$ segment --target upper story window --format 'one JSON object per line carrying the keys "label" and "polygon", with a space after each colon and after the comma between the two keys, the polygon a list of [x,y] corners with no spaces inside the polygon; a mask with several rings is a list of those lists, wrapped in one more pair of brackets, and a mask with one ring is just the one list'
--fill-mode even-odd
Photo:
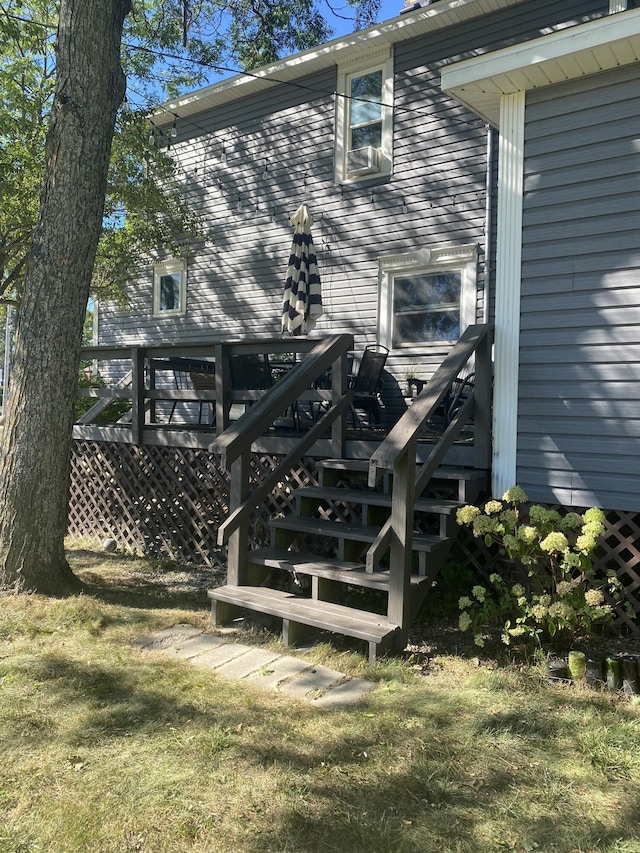
{"label": "upper story window", "polygon": [[389,175],[392,168],[393,132],[393,62],[389,49],[365,60],[341,68],[338,77],[338,96],[336,102],[336,145],[335,166],[337,182],[356,181]]}
{"label": "upper story window", "polygon": [[475,322],[477,255],[475,245],[450,248],[436,248],[380,258],[380,293],[378,331],[379,342],[391,349],[411,348],[454,343],[466,327]]}
{"label": "upper story window", "polygon": [[186,260],[172,260],[171,259],[154,265],[153,296],[153,316],[184,316],[186,312]]}

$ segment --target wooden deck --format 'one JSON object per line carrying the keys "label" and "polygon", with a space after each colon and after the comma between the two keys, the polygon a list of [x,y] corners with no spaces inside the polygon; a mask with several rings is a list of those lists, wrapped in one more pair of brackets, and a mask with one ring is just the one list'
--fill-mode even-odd
{"label": "wooden deck", "polygon": [[[131,399],[131,414],[121,424],[76,424],[74,438],[150,447],[208,448],[229,477],[229,512],[218,528],[218,546],[227,548],[227,583],[210,591],[213,622],[223,623],[250,609],[281,619],[285,643],[292,643],[311,630],[330,631],[366,641],[372,658],[382,650],[405,648],[410,622],[444,562],[457,531],[453,513],[461,501],[474,500],[487,485],[490,449],[491,329],[470,326],[405,414],[390,430],[354,430],[349,422],[353,404],[347,376],[347,354],[354,344],[350,335],[337,335],[317,341],[264,341],[223,343],[176,348],[144,348],[129,350],[131,385],[112,389],[114,399]],[[228,380],[229,361],[236,353],[283,352],[296,347],[305,355],[268,389],[232,389]],[[320,482],[297,490],[293,511],[269,521],[270,546],[250,548],[250,516],[289,480],[290,474],[306,457],[315,457]],[[427,428],[456,377],[467,370],[471,358],[476,376],[475,389],[440,434],[431,434]],[[208,372],[215,380],[207,390],[157,388],[158,371],[175,364]],[[186,401],[215,406],[214,425],[160,422],[159,407]],[[282,419],[306,403],[317,404],[318,419],[309,419],[302,430],[295,418],[288,426]],[[256,453],[271,453],[278,462],[256,483],[254,462]],[[377,600],[357,606],[348,603],[351,588],[369,591]],[[124,359],[125,354],[111,350],[93,356]],[[237,421],[232,418],[233,407],[243,407]],[[104,400],[108,391],[95,394]],[[325,390],[327,375],[332,388]]]}

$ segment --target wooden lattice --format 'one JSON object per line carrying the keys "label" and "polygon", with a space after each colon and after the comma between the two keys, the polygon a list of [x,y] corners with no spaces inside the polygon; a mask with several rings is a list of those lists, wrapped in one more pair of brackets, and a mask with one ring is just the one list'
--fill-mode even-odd
{"label": "wooden lattice", "polygon": [[[228,512],[228,476],[218,467],[216,457],[205,450],[170,447],[157,447],[83,441],[73,443],[68,528],[70,534],[100,541],[112,536],[123,550],[226,570],[226,550],[216,544],[217,528]],[[595,558],[595,567],[604,573],[613,569],[619,578],[636,618],[621,610],[617,621],[635,633],[640,633],[637,616],[640,612],[640,513],[607,512],[606,531]],[[293,512],[296,487],[318,483],[314,460],[306,457],[271,493],[264,505],[252,515],[250,540],[253,547],[268,543],[268,518]],[[452,559],[472,565],[485,580],[496,567],[493,557],[481,540],[476,539],[463,528],[452,552]],[[256,485],[277,466],[278,456],[255,453],[251,461],[252,475]],[[354,520],[348,507],[336,502],[329,510],[331,517]]]}
{"label": "wooden lattice", "polygon": [[[216,458],[206,450],[76,441],[73,445],[72,457],[68,530],[70,534],[100,541],[112,536],[122,549],[193,564],[226,569],[226,550],[216,544],[218,526],[228,513],[229,479],[219,467]],[[250,537],[252,545],[264,544],[268,539],[267,521],[271,516],[292,512],[295,500],[295,486],[316,483],[314,460],[303,459],[294,472],[274,489],[263,506],[253,514]],[[252,459],[253,478],[256,484],[277,466],[278,457],[256,453]]]}

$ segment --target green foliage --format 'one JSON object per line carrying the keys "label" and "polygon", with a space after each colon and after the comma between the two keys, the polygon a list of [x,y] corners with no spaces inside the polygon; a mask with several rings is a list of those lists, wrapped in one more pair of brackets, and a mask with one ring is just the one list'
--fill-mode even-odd
{"label": "green foliage", "polygon": [[[128,100],[117,119],[105,205],[104,228],[97,255],[91,294],[100,299],[126,304],[124,286],[145,256],[160,247],[170,254],[187,255],[195,240],[206,239],[199,216],[189,209],[176,178],[170,150],[149,144],[149,115],[155,104],[205,83],[212,71],[239,67],[246,70],[318,44],[331,36],[331,29],[314,0],[223,0],[217,4],[194,0],[138,0],[126,21],[121,55],[128,82]],[[55,39],[58,5],[54,0],[0,0],[0,298],[20,299],[26,258],[37,218],[45,165],[45,141],[55,82]],[[380,0],[352,0],[348,3],[356,28],[373,22]]]}
{"label": "green foliage", "polygon": [[592,507],[582,515],[574,512],[563,513],[537,505],[529,505],[525,492],[516,486],[506,492],[502,500],[489,500],[483,507],[465,506],[457,512],[458,523],[470,527],[475,537],[483,537],[487,547],[497,544],[506,561],[502,571],[491,574],[488,586],[477,585],[459,599],[461,630],[473,630],[476,645],[483,646],[488,638],[487,628],[500,628],[502,641],[507,646],[515,641],[565,645],[590,635],[595,626],[612,621],[615,603],[619,600],[621,585],[613,571],[604,578],[597,577],[592,564],[592,556],[604,531],[604,516],[601,510]]}
{"label": "green foliage", "polygon": [[[110,403],[100,414],[96,419],[96,423],[114,423],[126,412],[130,410],[131,406],[131,402],[127,400],[117,399]],[[78,388],[104,388],[108,387],[106,382],[98,375],[88,375],[83,371],[81,371],[78,380]],[[98,400],[92,397],[79,397],[75,400],[74,407],[74,420],[76,421],[90,409]]]}
{"label": "green foliage", "polygon": [[438,573],[437,583],[427,596],[419,612],[419,618],[429,621],[436,619],[450,619],[458,615],[458,599],[470,590],[476,576],[474,571],[467,565],[449,560],[444,565]]}

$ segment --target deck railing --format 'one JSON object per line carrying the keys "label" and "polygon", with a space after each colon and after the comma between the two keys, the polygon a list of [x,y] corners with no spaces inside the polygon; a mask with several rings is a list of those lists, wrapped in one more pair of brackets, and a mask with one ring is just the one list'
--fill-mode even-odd
{"label": "deck railing", "polygon": [[[244,415],[211,444],[210,450],[220,455],[222,465],[230,474],[229,515],[218,531],[218,545],[228,544],[228,585],[240,585],[245,583],[248,563],[247,543],[249,536],[249,518],[251,511],[257,508],[276,485],[286,479],[293,467],[321,436],[331,427],[332,435],[331,441],[332,455],[343,456],[347,414],[352,398],[351,392],[347,390],[347,352],[354,347],[352,335],[339,335],[319,341],[305,359],[287,374]],[[328,409],[311,428],[300,436],[292,450],[280,460],[277,466],[257,488],[250,485],[252,444],[287,407],[294,405],[307,388],[330,370],[332,389]]]}
{"label": "deck railing", "polygon": [[[488,325],[474,325],[467,329],[446,357],[425,388],[370,458],[369,485],[373,486],[384,473],[392,472],[392,507],[390,517],[367,552],[366,565],[368,571],[374,571],[383,555],[390,546],[389,619],[399,625],[408,625],[410,621],[410,580],[412,568],[412,547],[415,498],[422,493],[444,459],[446,453],[472,417],[474,421],[474,467],[488,469],[490,465],[491,444],[490,435],[492,372],[491,361],[492,327]],[[474,356],[475,388],[458,410],[423,464],[417,469],[417,444],[420,433],[427,421],[433,417],[452,384]]]}
{"label": "deck railing", "polygon": [[[229,433],[220,450],[222,454],[234,453],[234,441],[243,441],[249,429],[254,440],[291,406],[301,399],[316,403],[334,403],[345,394],[347,382],[346,352],[353,347],[353,336],[339,335],[321,339],[295,338],[254,338],[249,341],[231,341],[209,340],[190,344],[131,347],[91,347],[82,349],[82,358],[98,364],[105,375],[119,375],[121,379],[110,388],[79,388],[77,396],[97,398],[97,403],[81,417],[74,427],[74,438],[146,445],[164,445],[170,443],[169,432],[180,433],[180,443],[185,446],[206,447],[211,443],[211,432],[221,435],[230,428],[230,413],[234,404],[253,404],[242,418],[242,439],[237,438],[237,431]],[[268,390],[234,389],[230,382],[230,362],[235,355],[259,355],[282,356],[293,368]],[[161,403],[196,402],[210,404],[215,407],[215,426],[208,430],[194,429],[194,424],[160,423],[156,420],[156,407]],[[180,390],[174,387],[157,387],[158,375],[175,370],[209,373],[215,378],[215,386],[209,390]],[[92,422],[112,400],[130,400],[131,410],[116,424],[97,424]],[[345,417],[338,419],[334,410],[331,442],[335,447],[342,446],[346,426]],[[314,388],[318,378],[331,369],[333,378],[331,391]]]}

